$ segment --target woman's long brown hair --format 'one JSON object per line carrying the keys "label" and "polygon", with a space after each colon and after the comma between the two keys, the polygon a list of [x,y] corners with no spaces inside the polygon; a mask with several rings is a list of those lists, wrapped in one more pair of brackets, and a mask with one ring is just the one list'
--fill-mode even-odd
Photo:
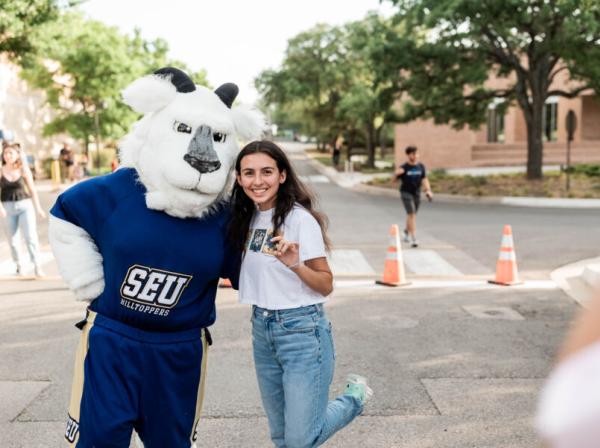
{"label": "woman's long brown hair", "polygon": [[16,168],[23,168],[24,164],[23,158],[23,154],[19,145],[13,143],[6,146],[2,149],[1,156],[1,164],[4,165],[7,163],[4,158],[4,155],[5,151],[10,149],[15,151],[17,152],[19,157],[15,163]]}
{"label": "woman's long brown hair", "polygon": [[[295,203],[299,204],[309,212],[317,221],[320,226],[326,249],[330,251],[331,243],[326,233],[327,223],[327,216],[315,210],[316,199],[313,193],[300,181],[284,151],[273,142],[266,140],[249,142],[240,152],[235,163],[235,171],[238,176],[241,172],[241,160],[247,155],[259,153],[266,154],[274,160],[280,172],[286,171],[286,181],[280,185],[277,193],[273,218],[273,234],[277,235],[287,215],[293,208]],[[252,200],[248,197],[239,184],[235,182],[231,196],[232,216],[229,225],[229,237],[238,249],[243,250],[244,248],[251,221],[256,208]]]}

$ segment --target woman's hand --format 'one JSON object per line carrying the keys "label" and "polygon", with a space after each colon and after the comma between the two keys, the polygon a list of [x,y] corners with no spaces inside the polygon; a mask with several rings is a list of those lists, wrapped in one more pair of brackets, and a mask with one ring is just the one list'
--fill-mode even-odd
{"label": "woman's hand", "polygon": [[284,240],[282,236],[276,236],[271,239],[271,242],[276,243],[276,250],[275,257],[288,267],[291,268],[298,266],[300,264],[299,259],[299,245],[296,243]]}
{"label": "woman's hand", "polygon": [[40,208],[36,209],[38,216],[40,219],[44,219],[46,218],[46,214],[44,210]]}

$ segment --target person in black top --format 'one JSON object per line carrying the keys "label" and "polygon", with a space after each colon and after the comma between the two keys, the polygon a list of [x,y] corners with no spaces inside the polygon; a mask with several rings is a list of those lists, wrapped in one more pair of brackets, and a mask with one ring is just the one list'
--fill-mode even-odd
{"label": "person in black top", "polygon": [[426,174],[426,169],[424,165],[418,161],[418,154],[416,146],[408,146],[405,151],[407,158],[407,162],[401,165],[395,172],[396,178],[401,180],[400,190],[401,198],[407,214],[406,224],[403,235],[404,242],[411,242],[411,247],[418,247],[418,242],[416,238],[416,216],[420,203],[420,198],[421,184],[425,189],[425,196],[431,201],[433,197],[430,184]]}
{"label": "person in black top", "polygon": [[16,275],[24,275],[19,250],[19,228],[22,231],[31,261],[34,265],[35,274],[38,278],[44,275],[40,264],[39,247],[36,223],[36,211],[40,218],[45,218],[46,214],[41,207],[31,172],[24,160],[23,154],[18,145],[14,144],[5,147],[2,152],[2,164],[0,170],[0,217],[5,219],[5,225],[8,237],[12,257],[16,265]]}

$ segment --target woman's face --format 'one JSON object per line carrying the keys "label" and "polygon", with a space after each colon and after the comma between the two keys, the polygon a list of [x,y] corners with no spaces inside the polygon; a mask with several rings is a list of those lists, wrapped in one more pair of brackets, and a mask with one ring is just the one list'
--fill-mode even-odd
{"label": "woman's face", "polygon": [[19,154],[17,150],[11,147],[8,147],[4,149],[3,154],[3,161],[7,164],[13,164],[17,162],[19,158]]}
{"label": "woman's face", "polygon": [[275,160],[266,154],[262,153],[255,153],[244,156],[240,162],[240,173],[236,176],[238,184],[240,185],[248,197],[257,205],[260,210],[267,210],[274,207],[278,190],[280,185],[285,182],[286,176],[286,171],[279,171]]}

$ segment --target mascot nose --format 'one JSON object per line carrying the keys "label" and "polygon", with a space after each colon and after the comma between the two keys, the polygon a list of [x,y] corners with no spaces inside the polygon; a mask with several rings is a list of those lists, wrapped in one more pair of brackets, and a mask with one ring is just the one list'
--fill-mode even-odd
{"label": "mascot nose", "polygon": [[213,137],[211,127],[202,125],[198,127],[193,138],[189,143],[187,152],[184,156],[184,159],[188,164],[201,173],[209,173],[218,170],[221,166],[218,156],[213,147]]}

